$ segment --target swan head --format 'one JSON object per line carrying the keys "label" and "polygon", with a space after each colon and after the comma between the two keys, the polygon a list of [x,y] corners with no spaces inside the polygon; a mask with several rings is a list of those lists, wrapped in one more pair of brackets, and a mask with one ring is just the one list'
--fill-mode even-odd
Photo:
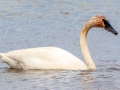
{"label": "swan head", "polygon": [[114,34],[115,35],[117,35],[119,33],[112,27],[107,18],[101,15],[98,15],[94,17],[90,20],[91,24],[91,27],[99,27],[103,28],[108,31]]}

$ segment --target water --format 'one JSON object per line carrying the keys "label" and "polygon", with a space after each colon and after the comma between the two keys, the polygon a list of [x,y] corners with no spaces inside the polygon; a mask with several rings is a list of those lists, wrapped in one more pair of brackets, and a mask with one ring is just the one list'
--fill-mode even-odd
{"label": "water", "polygon": [[[39,47],[46,46],[53,46],[62,48],[70,52],[76,56],[83,60],[83,58],[79,46],[79,35],[82,28],[87,21],[92,17],[98,14],[102,14],[108,18],[110,23],[119,33],[120,24],[119,19],[120,13],[119,0],[102,0],[98,1],[94,0],[52,0],[11,0],[13,1],[5,0],[0,0],[0,52],[7,52],[13,50],[25,48]],[[0,90],[26,90],[24,89],[31,90],[88,90],[120,90],[120,55],[119,50],[120,52],[119,44],[120,46],[120,39],[119,41],[120,36],[119,34],[116,36],[100,28],[98,29],[94,28],[89,32],[88,37],[88,42],[91,55],[97,67],[97,71],[83,71],[75,70],[77,71],[57,70],[31,70],[25,71],[21,70],[9,69],[9,65],[3,64],[0,60]]]}

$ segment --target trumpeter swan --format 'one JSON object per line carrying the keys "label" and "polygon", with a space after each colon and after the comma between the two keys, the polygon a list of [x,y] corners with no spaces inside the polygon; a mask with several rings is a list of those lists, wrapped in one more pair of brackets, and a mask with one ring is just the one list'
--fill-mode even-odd
{"label": "trumpeter swan", "polygon": [[80,36],[80,44],[82,52],[84,59],[86,62],[86,64],[75,56],[68,52],[62,49],[55,47],[47,47],[33,48],[18,50],[12,51],[5,53],[0,53],[0,58],[2,61],[3,62],[8,64],[11,68],[27,70],[28,69],[59,69],[76,70],[86,70],[90,69],[91,70],[95,70],[96,68],[96,67],[93,61],[89,52],[89,51],[86,39],[87,34],[89,30],[93,27],[100,27],[105,29],[110,32],[111,32],[116,35],[118,34],[113,28],[110,24],[106,17],[105,17],[101,15],[97,15],[88,21],[85,26],[84,26]]}

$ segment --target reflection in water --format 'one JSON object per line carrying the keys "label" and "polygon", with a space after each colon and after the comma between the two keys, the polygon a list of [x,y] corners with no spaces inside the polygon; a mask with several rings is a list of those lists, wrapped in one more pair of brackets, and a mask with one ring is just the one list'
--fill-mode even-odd
{"label": "reflection in water", "polygon": [[[43,90],[46,89],[64,89],[66,90],[70,88],[71,90],[80,88],[84,90],[96,90],[96,88],[102,88],[100,89],[104,90],[105,87],[105,90],[112,85],[116,86],[117,89],[118,85],[119,84],[114,84],[114,80],[113,79],[116,74],[114,72],[114,74],[106,70],[102,70],[90,71],[83,71],[75,70],[71,71],[67,70],[25,70],[21,70],[5,68],[1,68],[0,71],[0,75],[2,83],[0,83],[0,87],[2,87],[2,89],[7,89],[6,84],[11,86],[8,87],[11,89],[15,88],[16,89],[21,89],[21,90],[26,88],[33,89],[37,89],[42,88]],[[112,88],[111,90],[114,88],[112,86]],[[120,76],[115,76],[118,77]],[[25,87],[20,87],[23,86]],[[110,69],[109,67],[108,69]],[[104,84],[104,88],[103,86]]]}
{"label": "reflection in water", "polygon": [[[36,89],[40,87],[48,89],[51,89],[56,87],[58,88],[62,87],[66,88],[66,89],[70,87],[73,88],[79,87],[83,88],[85,85],[85,87],[90,84],[88,83],[94,82],[95,76],[94,78],[93,72],[87,71],[82,71],[74,70],[76,71],[60,70],[30,70],[24,71],[24,70],[8,69],[3,69],[2,73],[1,71],[0,77],[8,83],[12,85],[16,84],[15,85],[16,89],[18,88],[23,89],[28,88],[32,88]],[[20,87],[18,83],[20,83],[25,86],[24,87]],[[13,88],[12,86],[11,88]]]}
{"label": "reflection in water", "polygon": [[85,72],[81,72],[80,75],[80,81],[82,85],[82,88],[86,90],[93,90],[95,88],[91,88],[95,86],[91,86],[91,83],[94,82],[95,78],[95,74],[94,76],[93,72],[89,71],[83,71]]}
{"label": "reflection in water", "polygon": [[[33,89],[40,87],[47,87],[49,89],[51,86],[52,84],[52,88],[56,87],[56,85],[61,85],[67,88],[69,87],[73,87],[74,85],[74,89],[77,85],[77,87],[86,88],[84,89],[88,90],[94,86],[89,85],[91,84],[90,83],[94,82],[95,77],[93,73],[93,72],[86,71],[80,72],[82,71],[74,71],[58,70],[28,70],[28,71],[12,69],[5,69],[4,72],[1,72],[1,75],[4,74],[3,76],[6,76],[2,79],[4,79],[9,83],[13,85],[16,83],[16,88],[20,88],[18,83],[20,83],[25,84],[24,88],[35,88]],[[32,84],[26,84],[30,82]],[[32,86],[27,86],[27,85],[31,85]],[[23,89],[22,87],[21,89]],[[44,83],[45,82],[47,83]]]}
{"label": "reflection in water", "polygon": [[88,84],[86,83],[94,82],[95,77],[92,73],[91,75],[91,72],[87,71],[83,72],[81,72],[80,75],[81,82],[83,82],[83,84]]}

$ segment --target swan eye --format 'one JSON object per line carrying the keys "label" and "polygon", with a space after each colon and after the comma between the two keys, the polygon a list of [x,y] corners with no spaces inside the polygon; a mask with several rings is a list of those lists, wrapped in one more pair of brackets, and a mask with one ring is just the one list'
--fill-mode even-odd
{"label": "swan eye", "polygon": [[103,24],[102,23],[98,21],[97,24],[98,27],[103,27]]}
{"label": "swan eye", "polygon": [[108,21],[104,19],[101,20],[103,21],[105,26],[103,27],[106,27],[111,26],[109,22],[110,21]]}

